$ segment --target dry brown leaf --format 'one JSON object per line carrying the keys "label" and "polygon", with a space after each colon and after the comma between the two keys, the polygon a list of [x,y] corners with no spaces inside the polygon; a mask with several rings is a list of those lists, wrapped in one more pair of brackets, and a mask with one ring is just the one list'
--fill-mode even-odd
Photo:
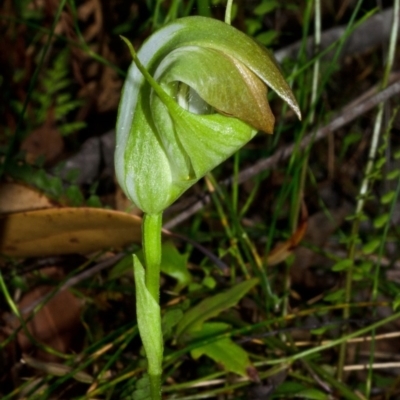
{"label": "dry brown leaf", "polygon": [[116,109],[120,99],[122,83],[115,70],[108,67],[105,67],[101,79],[101,87],[102,89],[98,95],[97,102],[98,112],[102,112],[101,113]]}
{"label": "dry brown leaf", "polygon": [[93,21],[84,32],[83,36],[86,42],[89,42],[94,39],[97,35],[101,34],[102,29],[103,25],[103,20],[102,9],[101,4],[99,0],[89,0],[83,4],[78,7],[78,19],[86,22],[90,17]]}
{"label": "dry brown leaf", "polygon": [[[334,283],[333,277],[326,274],[320,276],[316,274],[312,267],[317,266],[324,266],[328,269],[334,262],[322,254],[309,247],[300,246],[294,251],[295,260],[291,268],[291,277],[292,285],[298,288],[304,288],[309,294],[313,290],[322,291],[332,286]],[[338,208],[329,210],[330,218],[325,211],[321,211],[311,216],[308,220],[308,226],[305,234],[304,241],[310,245],[317,248],[326,248],[329,244],[329,239],[335,231],[343,222],[346,216],[352,212],[352,208],[350,204],[345,204]]]}
{"label": "dry brown leaf", "polygon": [[277,244],[270,252],[267,257],[267,265],[272,266],[284,261],[288,257],[292,254],[303,238],[307,230],[308,222],[308,212],[305,204],[303,201],[301,211],[301,219],[296,231],[293,233],[289,239],[282,243]]}
{"label": "dry brown leaf", "polygon": [[[28,329],[33,338],[39,342],[52,348],[62,353],[68,352],[75,345],[74,340],[81,326],[80,321],[80,313],[82,306],[82,301],[67,290],[64,290],[59,292],[44,305],[27,324]],[[22,312],[25,307],[29,307],[31,303],[41,299],[52,291],[52,287],[42,285],[25,294],[18,306]],[[21,330],[18,335],[18,344],[23,352],[30,352],[34,345],[25,333]],[[58,357],[43,351],[36,349],[36,357],[42,360],[55,361]],[[64,306],[68,303],[68,307]]]}
{"label": "dry brown leaf", "polygon": [[83,371],[74,371],[74,367],[71,367],[63,364],[51,362],[44,362],[40,360],[33,358],[26,354],[23,354],[22,359],[27,365],[38,370],[43,371],[47,374],[55,376],[64,376],[67,374],[71,374],[71,377],[76,380],[87,384],[91,384],[94,380],[92,376],[87,373]]}
{"label": "dry brown leaf", "polygon": [[64,142],[62,137],[56,126],[54,119],[54,110],[50,109],[48,113],[47,119],[43,125],[37,129],[31,132],[29,136],[21,143],[21,150],[26,151],[26,161],[29,163],[34,163],[38,157],[43,156],[45,160],[46,164],[52,164],[59,158],[63,151],[64,147]]}
{"label": "dry brown leaf", "polygon": [[267,260],[267,265],[272,266],[284,261],[288,256],[292,254],[295,248],[296,248],[303,238],[307,228],[307,220],[303,220],[299,225],[296,231],[292,235],[289,239],[282,243],[277,244],[271,251],[268,255]]}
{"label": "dry brown leaf", "polygon": [[93,208],[54,208],[43,210],[24,212],[0,216],[0,253],[13,257],[34,257],[78,253],[88,253],[111,247],[122,247],[131,243],[141,242],[141,218],[117,211]]}
{"label": "dry brown leaf", "polygon": [[25,211],[35,210],[54,207],[54,203],[42,193],[34,189],[24,185],[10,182],[11,183],[4,183],[0,184],[0,214]]}

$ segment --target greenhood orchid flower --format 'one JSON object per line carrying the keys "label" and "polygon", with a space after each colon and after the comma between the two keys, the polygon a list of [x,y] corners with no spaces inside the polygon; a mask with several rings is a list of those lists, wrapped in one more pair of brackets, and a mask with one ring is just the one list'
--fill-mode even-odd
{"label": "greenhood orchid flower", "polygon": [[267,86],[271,87],[300,116],[299,108],[273,57],[266,49],[244,34],[227,24],[216,20],[202,17],[186,17],[165,26],[150,37],[136,55],[131,44],[126,40],[132,54],[133,62],[124,85],[117,122],[115,159],[116,175],[119,183],[126,194],[144,213],[142,227],[144,266],[137,256],[133,256],[138,327],[146,353],[150,397],[154,400],[161,400],[161,383],[163,346],[159,300],[162,212],[193,184],[249,141],[259,130],[271,134],[274,126],[274,118],[267,100]]}
{"label": "greenhood orchid flower", "polygon": [[119,184],[130,199],[147,214],[159,214],[205,174],[221,163],[254,137],[258,130],[272,134],[275,120],[267,100],[267,85],[271,88],[300,116],[299,108],[289,86],[284,79],[279,68],[270,52],[249,37],[229,25],[217,20],[201,17],[186,17],[178,20],[160,29],[146,41],[134,59],[125,82],[119,108],[115,157],[116,174]]}

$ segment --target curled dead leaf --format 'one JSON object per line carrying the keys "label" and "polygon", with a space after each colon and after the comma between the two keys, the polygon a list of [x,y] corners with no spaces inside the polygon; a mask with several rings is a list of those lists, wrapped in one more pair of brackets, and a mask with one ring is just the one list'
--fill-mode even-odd
{"label": "curled dead leaf", "polygon": [[288,257],[292,254],[303,238],[307,230],[308,222],[308,214],[304,202],[302,206],[301,216],[301,220],[295,232],[291,235],[289,239],[282,243],[278,243],[270,252],[267,257],[267,266],[273,266],[282,262]]}
{"label": "curled dead leaf", "polygon": [[141,242],[141,218],[121,212],[103,209],[82,207],[84,208],[54,208],[50,209],[17,213],[0,216],[0,253],[12,257],[34,257],[78,253],[86,254],[108,248],[121,248],[129,244]]}

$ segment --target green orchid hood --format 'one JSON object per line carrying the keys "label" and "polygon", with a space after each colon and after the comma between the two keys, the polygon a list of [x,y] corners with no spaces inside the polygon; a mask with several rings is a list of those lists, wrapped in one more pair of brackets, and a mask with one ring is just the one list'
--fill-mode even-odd
{"label": "green orchid hood", "polygon": [[217,20],[203,17],[188,17],[177,20],[154,33],[142,46],[130,68],[124,86],[119,108],[116,132],[115,164],[117,180],[126,194],[140,209],[149,214],[158,214],[176,200],[185,191],[209,171],[229,157],[251,139],[260,130],[271,134],[274,126],[274,118],[267,100],[267,85],[271,88],[300,116],[299,108],[292,93],[271,53],[248,36],[229,25]]}

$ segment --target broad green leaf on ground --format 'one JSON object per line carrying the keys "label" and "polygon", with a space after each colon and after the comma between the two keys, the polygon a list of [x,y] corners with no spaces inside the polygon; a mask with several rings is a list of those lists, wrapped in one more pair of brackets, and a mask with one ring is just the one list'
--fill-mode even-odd
{"label": "broad green leaf on ground", "polygon": [[56,208],[10,214],[0,216],[0,253],[12,257],[34,257],[76,253],[88,253],[108,248],[122,247],[132,243],[141,243],[141,218],[118,211],[83,207],[85,208]]}
{"label": "broad green leaf on ground", "polygon": [[[222,364],[226,370],[244,376],[248,376],[248,372],[250,368],[254,370],[249,359],[247,352],[234,342],[228,337],[223,338],[212,342],[204,346],[195,349],[191,351],[191,354],[194,359],[198,359],[204,354],[216,362]],[[200,339],[203,337],[210,337],[213,335],[217,335],[229,329],[231,326],[224,323],[214,322],[216,323],[204,323],[200,331],[196,331],[192,337],[196,339]]]}
{"label": "broad green leaf on ground", "polygon": [[200,329],[205,321],[210,319],[218,315],[223,311],[236,305],[245,294],[258,283],[258,279],[250,279],[252,280],[245,281],[238,284],[226,291],[217,295],[205,299],[185,313],[177,328],[176,334],[178,337],[185,333],[193,332]]}

